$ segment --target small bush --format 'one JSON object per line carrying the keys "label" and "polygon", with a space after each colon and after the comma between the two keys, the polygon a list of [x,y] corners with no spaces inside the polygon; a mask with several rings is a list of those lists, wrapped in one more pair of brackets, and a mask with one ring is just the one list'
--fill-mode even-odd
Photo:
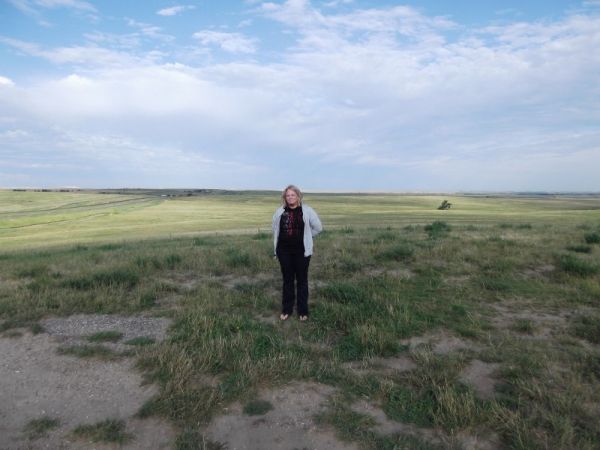
{"label": "small bush", "polygon": [[585,242],[588,244],[596,244],[600,243],[600,233],[594,232],[592,233],[588,233],[584,235]]}
{"label": "small bush", "polygon": [[243,408],[243,412],[248,415],[263,415],[273,409],[273,405],[269,401],[261,400],[254,400],[247,403]]}
{"label": "small bush", "polygon": [[446,200],[443,200],[441,204],[436,208],[439,210],[447,210],[451,208],[452,204]]}
{"label": "small bush", "polygon": [[431,224],[425,225],[424,229],[428,234],[430,238],[434,238],[442,236],[450,231],[451,227],[446,222],[440,221],[436,221]]}
{"label": "small bush", "polygon": [[588,245],[572,245],[574,246],[570,246],[566,247],[567,250],[579,253],[591,253],[592,249],[592,247]]}

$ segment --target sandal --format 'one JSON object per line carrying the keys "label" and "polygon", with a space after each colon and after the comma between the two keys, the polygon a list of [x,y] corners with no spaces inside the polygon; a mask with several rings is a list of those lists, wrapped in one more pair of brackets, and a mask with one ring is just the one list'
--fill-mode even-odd
{"label": "sandal", "polygon": [[283,312],[280,316],[280,320],[282,321],[286,321],[289,317],[289,315],[287,314],[283,314]]}
{"label": "sandal", "polygon": [[300,317],[299,315],[299,320],[302,321],[306,321],[308,318],[308,316],[306,315],[301,315]]}

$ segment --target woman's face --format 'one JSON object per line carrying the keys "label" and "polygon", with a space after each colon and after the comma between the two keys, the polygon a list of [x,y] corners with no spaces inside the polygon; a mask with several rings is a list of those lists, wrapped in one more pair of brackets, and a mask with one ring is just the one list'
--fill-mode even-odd
{"label": "woman's face", "polygon": [[289,207],[294,208],[298,206],[298,200],[299,200],[298,196],[294,190],[290,189],[289,188],[286,192],[285,196],[286,202]]}

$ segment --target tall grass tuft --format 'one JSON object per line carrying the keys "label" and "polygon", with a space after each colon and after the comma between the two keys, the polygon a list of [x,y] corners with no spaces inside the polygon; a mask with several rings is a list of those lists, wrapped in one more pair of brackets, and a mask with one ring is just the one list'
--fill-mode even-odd
{"label": "tall grass tuft", "polygon": [[140,282],[139,274],[128,268],[115,269],[102,271],[86,276],[77,277],[66,279],[62,284],[63,286],[79,290],[88,290],[103,286],[110,287],[118,287],[133,288]]}
{"label": "tall grass tuft", "polygon": [[600,233],[596,232],[591,232],[593,233],[586,233],[584,236],[585,242],[588,244],[596,244],[600,243]]}
{"label": "tall grass tuft", "polygon": [[599,270],[598,266],[592,263],[582,259],[578,258],[573,255],[561,255],[558,260],[558,265],[564,272],[575,275],[582,276],[587,276],[596,274]]}
{"label": "tall grass tuft", "polygon": [[424,226],[424,230],[425,230],[431,239],[439,238],[444,236],[451,231],[451,226],[445,222],[441,221],[435,221],[432,223]]}

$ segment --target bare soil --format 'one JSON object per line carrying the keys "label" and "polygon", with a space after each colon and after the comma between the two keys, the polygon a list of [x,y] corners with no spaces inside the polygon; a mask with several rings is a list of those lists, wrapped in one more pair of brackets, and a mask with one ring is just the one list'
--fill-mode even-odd
{"label": "bare soil", "polygon": [[233,405],[225,414],[214,419],[207,428],[206,434],[209,439],[226,445],[228,450],[263,450],[267,449],[288,450],[302,449],[321,450],[339,450],[346,449],[353,450],[359,448],[354,444],[340,441],[330,429],[324,428],[316,424],[314,416],[324,410],[326,400],[334,392],[334,388],[316,383],[304,383],[297,382],[272,390],[265,390],[259,394],[258,399],[270,402],[274,408],[263,415],[245,415],[240,404]]}
{"label": "bare soil", "polygon": [[[157,387],[152,385],[142,385],[142,377],[133,367],[133,358],[121,358],[116,360],[106,361],[57,354],[57,348],[66,342],[85,342],[85,336],[98,331],[117,330],[124,333],[124,340],[140,336],[146,336],[162,339],[168,324],[167,320],[142,317],[128,318],[117,316],[79,315],[66,318],[47,319],[44,323],[47,332],[35,335],[22,330],[21,336],[0,338],[0,390],[2,397],[0,404],[0,449],[12,450],[39,449],[165,449],[170,448],[176,433],[169,424],[158,419],[135,419],[135,415],[144,402],[157,393]],[[92,443],[74,437],[71,432],[78,425],[96,423],[108,419],[123,420],[126,424],[126,432],[134,438],[122,446]],[[38,439],[29,439],[23,430],[30,421],[44,417],[59,419],[60,425]]]}

